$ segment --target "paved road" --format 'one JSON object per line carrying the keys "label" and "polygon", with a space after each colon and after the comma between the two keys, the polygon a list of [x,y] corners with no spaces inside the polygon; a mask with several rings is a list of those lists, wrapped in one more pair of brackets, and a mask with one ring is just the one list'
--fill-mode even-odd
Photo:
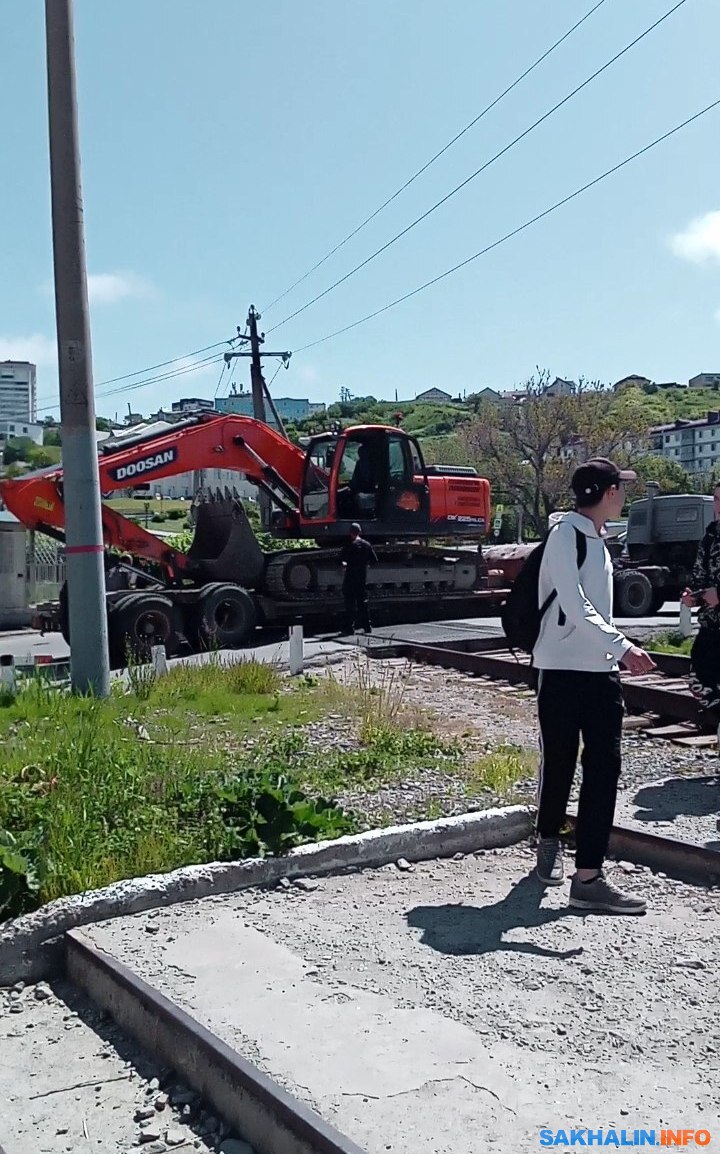
{"label": "paved road", "polygon": [[[375,631],[376,636],[430,643],[434,640],[449,640],[456,636],[472,636],[477,633],[499,633],[501,629],[499,617],[473,617],[421,624],[383,626]],[[13,654],[17,663],[32,663],[36,657],[44,656],[59,659],[69,657],[69,649],[60,634],[54,633],[43,636],[35,630],[27,629],[19,631],[0,633],[0,654]],[[670,603],[660,614],[653,617],[634,619],[618,619],[620,628],[632,635],[639,631],[670,631],[678,627],[679,605]],[[287,660],[287,647],[283,632],[265,630],[258,633],[256,646],[251,650],[244,650],[245,656],[255,655],[261,660]],[[306,640],[306,654],[311,658],[325,652],[328,645],[335,648],[334,633],[319,638]]]}

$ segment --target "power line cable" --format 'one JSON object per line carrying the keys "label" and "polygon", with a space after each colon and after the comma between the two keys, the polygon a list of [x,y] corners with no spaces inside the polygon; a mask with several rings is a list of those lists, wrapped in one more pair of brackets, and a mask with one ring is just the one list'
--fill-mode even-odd
{"label": "power line cable", "polygon": [[677,3],[564,97],[469,176],[433,205],[369,256],[305,304],[297,309],[267,331],[273,332],[305,311],[349,279],[397,242],[449,200],[525,138],[652,32],[688,1],[677,0]]}
{"label": "power line cable", "polygon": [[143,379],[128,385],[106,391],[100,394],[101,398],[118,395],[142,389],[154,384],[175,379],[184,375],[191,374],[207,366],[220,363],[222,356],[214,355],[197,361],[190,365],[184,366],[170,372]]}
{"label": "power line cable", "polygon": [[417,295],[490,252],[556,211],[674,135],[714,109],[720,106],[720,97],[710,104],[609,169],[498,239],[464,260],[387,304],[365,316],[317,340],[308,343],[295,351],[295,355],[314,347],[359,326]]}
{"label": "power line cable", "polygon": [[[100,400],[116,395],[120,395],[150,386],[150,385],[174,379],[187,374],[195,372],[212,364],[219,364],[222,358],[218,355],[204,358],[192,364],[165,374],[161,374],[127,385],[98,394]],[[38,413],[49,411],[58,407],[59,399],[54,402],[37,408]]]}
{"label": "power line cable", "polygon": [[591,9],[587,12],[478,114],[453,137],[388,198],[306,272],[260,311],[266,313],[303,282],[343,247],[392,203],[471,129],[493,109],[542,63],[604,4],[606,0],[598,0]]}
{"label": "power line cable", "polygon": [[223,379],[225,373],[227,369],[227,363],[223,359],[223,363],[220,375],[215,389],[214,398],[217,399]]}
{"label": "power line cable", "polygon": [[[157,369],[166,367],[194,356],[198,356],[213,349],[228,345],[232,345],[245,338],[237,336],[204,347],[193,352],[129,373],[105,380],[95,385],[95,392],[103,387],[147,373],[152,372]],[[42,401],[49,401],[50,397],[38,398]],[[40,408],[36,411],[45,411],[48,406]],[[53,408],[57,407],[57,402],[49,407]]]}

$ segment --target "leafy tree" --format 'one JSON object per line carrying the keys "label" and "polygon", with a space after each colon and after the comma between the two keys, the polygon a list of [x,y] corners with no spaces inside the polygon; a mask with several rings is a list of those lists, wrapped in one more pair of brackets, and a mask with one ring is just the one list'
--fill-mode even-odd
{"label": "leafy tree", "polygon": [[653,454],[642,457],[635,466],[639,479],[644,483],[651,481],[658,482],[662,494],[685,493],[692,492],[694,488],[694,482],[678,462]]}
{"label": "leafy tree", "polygon": [[573,470],[581,460],[597,455],[610,456],[622,464],[630,463],[644,452],[646,443],[646,421],[641,405],[635,399],[603,389],[597,382],[580,382],[575,392],[567,396],[546,396],[549,373],[541,373],[527,382],[523,402],[502,406],[488,404],[481,406],[476,417],[457,433],[464,448],[466,460],[490,479],[496,500],[521,507],[526,527],[539,534],[545,531],[550,513],[570,505],[569,481]]}
{"label": "leafy tree", "polygon": [[11,438],[6,442],[3,455],[3,463],[7,466],[15,463],[19,461],[29,461],[30,455],[35,443],[28,437],[21,438]]}
{"label": "leafy tree", "polygon": [[61,459],[61,451],[59,446],[33,446],[29,451],[26,459],[33,468],[45,468],[54,465],[59,464]]}

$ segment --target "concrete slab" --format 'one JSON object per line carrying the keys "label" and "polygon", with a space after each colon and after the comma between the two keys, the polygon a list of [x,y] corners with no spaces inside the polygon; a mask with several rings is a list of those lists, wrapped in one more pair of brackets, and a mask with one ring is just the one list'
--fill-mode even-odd
{"label": "concrete slab", "polygon": [[420,863],[409,873],[392,866],[268,892],[253,891],[90,927],[91,940],[130,966],[372,1154],[473,1154],[489,1148],[503,1154],[536,1148],[542,1126],[706,1126],[717,1131],[720,1032],[714,974],[719,961],[720,896],[638,872],[631,880],[650,900],[650,914],[637,920],[571,916],[565,888],[544,892],[528,872],[533,862],[528,849],[516,847],[458,860]]}

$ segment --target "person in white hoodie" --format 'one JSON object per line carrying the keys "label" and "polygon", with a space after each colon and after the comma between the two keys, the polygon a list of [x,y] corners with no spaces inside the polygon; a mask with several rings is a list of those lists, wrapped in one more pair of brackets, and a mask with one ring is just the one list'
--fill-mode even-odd
{"label": "person in white hoodie", "polygon": [[537,875],[544,884],[561,885],[564,873],[560,832],[564,824],[582,737],[582,777],[576,827],[576,871],[571,882],[570,905],[577,908],[624,914],[642,914],[647,909],[643,899],[623,893],[606,880],[602,871],[614,814],[621,763],[621,744],[624,707],[618,668],[621,663],[630,673],[640,674],[655,668],[651,657],[621,634],[612,622],[612,563],[604,541],[606,521],[618,519],[625,503],[625,483],[637,480],[634,471],[622,470],[606,458],[594,458],[576,468],[571,482],[577,509],[564,515],[549,533],[539,572],[538,604],[542,607],[554,592],[556,596],[543,616],[532,660],[538,672],[538,712],[541,742],[541,756],[537,827]]}

